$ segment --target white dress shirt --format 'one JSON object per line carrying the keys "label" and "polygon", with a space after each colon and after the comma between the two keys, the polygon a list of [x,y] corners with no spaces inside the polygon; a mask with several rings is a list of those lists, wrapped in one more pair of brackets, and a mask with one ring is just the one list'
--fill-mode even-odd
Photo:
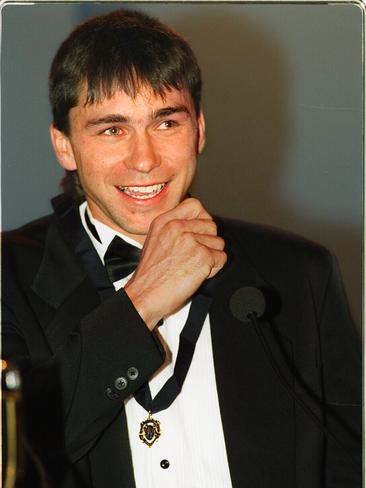
{"label": "white dress shirt", "polygon": [[[139,439],[140,423],[148,418],[148,414],[144,408],[137,403],[132,395],[125,402],[129,439],[131,448],[136,488],[232,488],[227,458],[216,385],[212,348],[209,316],[207,316],[197,342],[192,361],[181,392],[169,408],[152,415],[155,420],[160,420],[161,436],[150,448]],[[148,382],[153,399],[173,372],[179,344],[179,335],[186,321],[191,303],[188,303],[177,312],[165,318],[163,325],[159,327],[159,332],[171,351],[171,362]],[[93,218],[88,209],[88,214],[98,233],[101,243],[94,238],[86,225],[84,215],[86,207],[86,201],[80,207],[81,221],[104,265],[104,255],[115,234],[141,249],[141,244],[115,231]],[[112,284],[117,290],[124,286],[133,274]],[[161,463],[166,466],[169,462],[168,468],[162,468]]]}

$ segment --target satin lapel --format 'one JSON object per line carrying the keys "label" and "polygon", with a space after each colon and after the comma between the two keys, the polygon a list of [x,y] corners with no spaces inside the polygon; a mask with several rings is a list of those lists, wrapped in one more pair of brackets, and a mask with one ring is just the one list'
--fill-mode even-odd
{"label": "satin lapel", "polygon": [[40,319],[51,347],[54,351],[63,344],[70,332],[76,329],[81,319],[97,306],[105,296],[111,294],[113,290],[98,256],[81,224],[77,207],[62,199],[54,201],[56,217],[50,226],[46,238],[44,255],[39,269],[32,286],[33,291],[38,295],[49,305],[49,309],[43,308]]}
{"label": "satin lapel", "polygon": [[[293,488],[296,484],[293,473],[295,446],[294,421],[294,413],[292,401],[283,390],[269,363],[253,327],[240,322],[232,316],[229,307],[230,298],[237,289],[246,286],[252,286],[261,288],[270,286],[245,259],[242,252],[233,244],[229,250],[230,254],[229,265],[222,273],[214,288],[214,298],[210,313],[216,379],[227,452],[233,487],[239,488],[268,487]],[[261,325],[273,352],[287,379],[291,382],[291,373],[285,365],[282,354],[274,338],[268,322],[261,320]],[[291,348],[290,344],[286,344],[287,351]]]}
{"label": "satin lapel", "polygon": [[109,280],[105,269],[97,253],[80,220],[79,210],[77,206],[71,205],[67,200],[65,204],[61,199],[61,204],[57,197],[53,202],[54,207],[67,242],[76,255],[78,260],[87,274],[102,299],[106,298],[114,293],[114,288]]}

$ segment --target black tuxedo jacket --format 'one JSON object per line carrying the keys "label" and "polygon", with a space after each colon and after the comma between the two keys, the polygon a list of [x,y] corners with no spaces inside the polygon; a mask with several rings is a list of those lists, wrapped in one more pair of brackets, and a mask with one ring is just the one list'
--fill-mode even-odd
{"label": "black tuxedo jacket", "polygon": [[[219,232],[225,239],[229,259],[227,265],[206,287],[213,298],[210,315],[215,371],[227,453],[233,486],[237,488],[348,488],[361,486],[361,476],[357,461],[360,457],[361,403],[361,366],[359,341],[351,322],[336,266],[327,251],[307,241],[257,226],[218,219]],[[53,485],[102,488],[134,488],[133,472],[123,403],[163,362],[163,352],[155,336],[149,332],[123,290],[115,293],[107,279],[104,269],[80,222],[77,208],[62,197],[55,200],[55,214],[7,234],[3,237],[2,310],[3,356],[16,360],[25,372],[26,397],[28,405],[28,435],[36,451],[43,461]],[[230,298],[236,290],[246,286],[258,287],[266,294],[267,310],[259,322],[262,338],[252,325],[240,322],[230,313]],[[129,379],[124,390],[115,389],[115,380],[122,376],[128,379],[128,369],[133,366],[139,371],[137,379]],[[284,388],[284,381],[291,386],[292,394]]]}

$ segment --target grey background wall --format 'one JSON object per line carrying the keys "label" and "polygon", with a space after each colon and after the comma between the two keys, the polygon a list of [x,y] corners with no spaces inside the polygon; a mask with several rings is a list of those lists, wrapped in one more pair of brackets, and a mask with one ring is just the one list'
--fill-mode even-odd
{"label": "grey background wall", "polygon": [[[204,106],[208,129],[208,145],[200,160],[198,174],[193,191],[213,213],[271,225],[300,234],[325,245],[338,257],[353,315],[357,323],[361,323],[362,222],[362,140],[362,11],[354,3],[336,5],[195,3],[127,3],[128,7],[146,10],[176,27],[192,44],[202,67],[204,80]],[[50,211],[49,198],[58,193],[62,171],[56,163],[48,138],[49,111],[47,97],[47,76],[49,64],[59,44],[75,24],[92,15],[119,7],[124,4],[69,3],[65,4],[8,5],[2,9],[1,87],[2,113],[2,178],[2,229],[13,228]]]}

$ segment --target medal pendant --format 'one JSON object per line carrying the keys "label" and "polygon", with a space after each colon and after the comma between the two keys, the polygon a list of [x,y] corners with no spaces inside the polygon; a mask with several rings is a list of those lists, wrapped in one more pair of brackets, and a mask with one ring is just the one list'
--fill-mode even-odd
{"label": "medal pendant", "polygon": [[151,411],[149,411],[148,418],[140,424],[140,429],[139,436],[143,443],[145,443],[150,448],[161,435],[160,422],[152,418]]}

